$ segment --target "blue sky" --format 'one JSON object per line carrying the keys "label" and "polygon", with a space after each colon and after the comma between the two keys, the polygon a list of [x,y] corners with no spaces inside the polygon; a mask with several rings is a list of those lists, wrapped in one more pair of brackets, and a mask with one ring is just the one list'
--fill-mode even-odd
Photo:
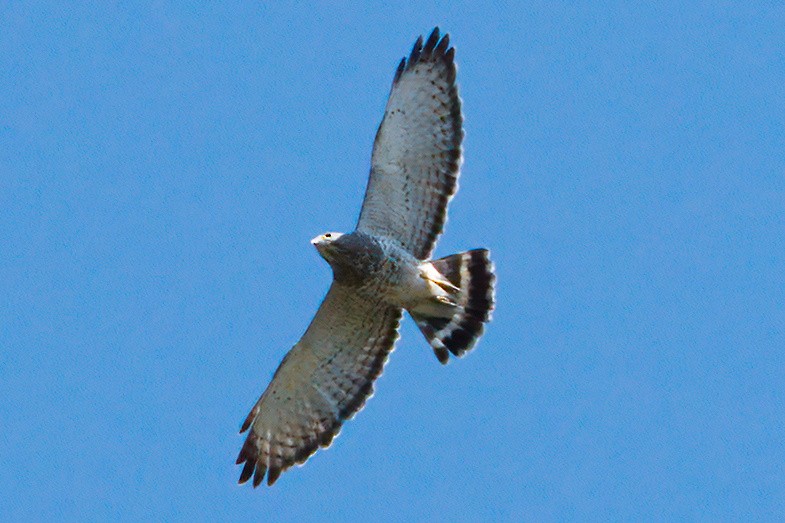
{"label": "blue sky", "polygon": [[[661,2],[646,8],[623,2],[583,4],[548,2],[343,4],[212,5],[9,2],[0,6],[0,294],[0,513],[4,520],[229,520],[252,519],[507,520],[785,519],[785,401],[785,289],[785,10],[779,2]],[[320,232],[353,228],[365,186],[371,146],[397,62],[435,24],[452,34],[466,119],[465,162],[459,191],[436,256],[481,246],[490,248],[499,273],[497,312],[476,351],[442,368],[410,320],[367,408],[348,424],[331,448],[283,475],[273,489],[238,487],[239,426],[285,353],[303,332],[329,284],[330,270],[308,241]]]}

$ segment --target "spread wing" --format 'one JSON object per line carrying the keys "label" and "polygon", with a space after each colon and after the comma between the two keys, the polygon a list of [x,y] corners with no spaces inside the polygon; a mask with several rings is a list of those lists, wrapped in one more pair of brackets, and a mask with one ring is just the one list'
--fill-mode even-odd
{"label": "spread wing", "polygon": [[295,464],[303,463],[320,447],[328,447],[340,430],[342,423],[362,408],[373,391],[373,382],[379,376],[396,340],[401,310],[381,303],[374,304],[356,296],[352,291],[334,282],[306,332],[281,363],[268,387],[254,407],[242,427],[241,432],[251,429],[237,460],[237,464],[245,464],[238,482],[243,483],[253,476],[254,488],[260,484],[267,472],[267,485],[272,485],[283,471]]}
{"label": "spread wing", "polygon": [[394,238],[419,259],[428,259],[445,222],[448,202],[456,192],[461,160],[461,143],[463,138],[461,104],[456,83],[455,49],[449,47],[449,34],[440,39],[437,27],[423,46],[422,36],[416,42],[409,58],[402,60],[396,73],[383,119],[375,139],[370,177],[356,230],[372,234]]}

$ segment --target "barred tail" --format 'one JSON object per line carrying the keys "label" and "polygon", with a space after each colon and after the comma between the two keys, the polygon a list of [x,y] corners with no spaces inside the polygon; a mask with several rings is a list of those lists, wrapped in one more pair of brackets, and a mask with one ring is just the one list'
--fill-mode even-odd
{"label": "barred tail", "polygon": [[443,282],[442,287],[454,286],[449,298],[455,301],[454,305],[441,308],[447,312],[438,315],[421,310],[409,311],[413,318],[433,349],[440,362],[446,364],[449,358],[448,351],[459,357],[473,348],[484,330],[484,324],[490,321],[494,303],[494,295],[495,277],[493,265],[489,258],[489,252],[485,249],[476,249],[429,262],[449,283]]}

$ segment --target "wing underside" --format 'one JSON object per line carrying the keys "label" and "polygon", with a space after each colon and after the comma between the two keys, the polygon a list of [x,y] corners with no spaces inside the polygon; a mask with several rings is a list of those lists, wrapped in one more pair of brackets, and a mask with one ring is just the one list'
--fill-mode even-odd
{"label": "wing underside", "polygon": [[450,47],[448,34],[441,38],[437,27],[424,44],[422,38],[418,39],[409,57],[402,60],[395,76],[382,122],[375,138],[370,176],[357,228],[361,232],[387,236],[396,240],[419,259],[428,259],[445,222],[448,202],[456,191],[462,157],[461,146],[463,136],[461,103],[456,82],[455,49]]}
{"label": "wing underside", "polygon": [[245,464],[239,480],[242,484],[252,477],[254,487],[260,484],[267,474],[267,485],[272,485],[283,471],[295,464],[303,463],[320,447],[328,447],[340,430],[342,423],[362,408],[373,391],[373,383],[380,374],[398,336],[397,331],[401,314],[400,309],[381,304],[370,304],[339,284],[333,284],[304,336],[284,358],[267,389],[254,407],[243,425],[241,432],[250,431],[237,460],[237,464]]}

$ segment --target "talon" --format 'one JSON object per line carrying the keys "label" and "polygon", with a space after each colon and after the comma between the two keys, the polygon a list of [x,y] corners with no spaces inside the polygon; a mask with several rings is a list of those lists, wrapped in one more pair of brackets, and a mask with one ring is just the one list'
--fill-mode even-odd
{"label": "talon", "polygon": [[451,306],[457,306],[457,303],[446,296],[443,296],[439,295],[441,296],[436,296],[435,299],[440,302]]}
{"label": "talon", "polygon": [[420,272],[420,277],[437,285],[447,292],[455,293],[460,292],[460,288],[457,287],[445,279],[432,276],[423,271]]}

